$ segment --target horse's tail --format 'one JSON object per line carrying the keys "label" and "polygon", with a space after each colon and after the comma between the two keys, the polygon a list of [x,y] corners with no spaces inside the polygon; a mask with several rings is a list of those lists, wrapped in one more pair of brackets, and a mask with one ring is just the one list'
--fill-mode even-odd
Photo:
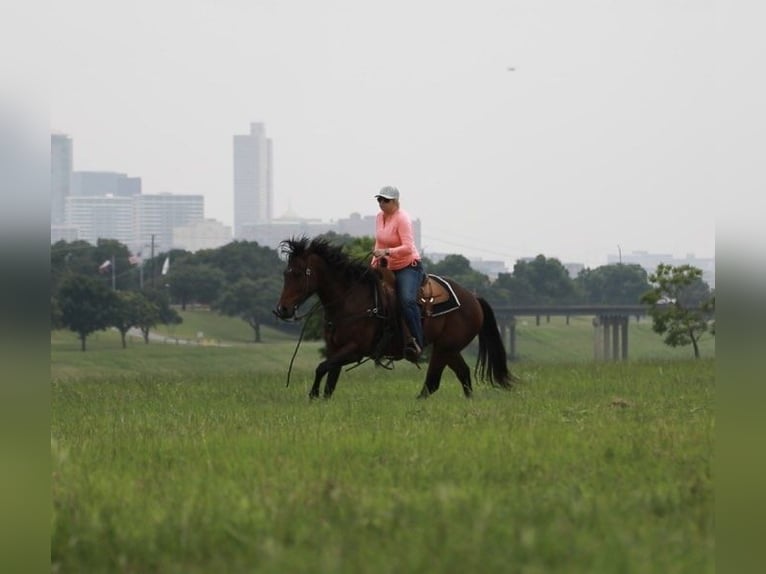
{"label": "horse's tail", "polygon": [[509,370],[507,362],[507,354],[500,334],[495,315],[490,305],[484,298],[477,297],[483,311],[484,319],[479,334],[479,352],[475,371],[478,378],[489,381],[493,386],[498,386],[505,389],[510,389],[513,383],[519,380]]}

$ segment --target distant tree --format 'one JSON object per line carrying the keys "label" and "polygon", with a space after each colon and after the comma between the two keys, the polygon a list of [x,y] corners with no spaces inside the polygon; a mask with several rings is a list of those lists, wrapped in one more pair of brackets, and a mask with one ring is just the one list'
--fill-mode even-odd
{"label": "distant tree", "polygon": [[[337,246],[342,247],[345,252],[351,254],[351,251],[354,250],[354,245],[358,244],[358,238],[347,234],[340,234],[334,231],[328,231],[319,235],[316,237],[326,240],[330,243]],[[372,251],[372,247],[374,244],[374,239],[370,237],[371,241],[370,248],[370,252]]]}
{"label": "distant tree", "polygon": [[465,256],[457,254],[450,254],[437,263],[431,263],[427,270],[429,273],[452,278],[466,288],[476,293],[482,294],[489,289],[490,282],[488,276],[472,268],[469,261]]}
{"label": "distant tree", "polygon": [[241,278],[259,279],[271,276],[280,276],[284,264],[280,259],[277,251],[264,246],[260,246],[257,242],[239,241],[234,241],[215,249],[198,251],[195,255],[195,263],[208,265],[222,271],[224,275],[224,284],[232,285]]}
{"label": "distant tree", "polygon": [[221,296],[213,305],[214,309],[226,315],[242,318],[253,330],[254,342],[258,343],[262,342],[260,326],[265,322],[273,320],[273,310],[278,299],[281,287],[281,281],[276,276],[258,279],[242,278],[224,290]]}
{"label": "distant tree", "polygon": [[163,275],[163,271],[167,262],[167,272],[168,274],[178,266],[186,264],[195,264],[199,261],[196,255],[188,251],[180,249],[171,249],[171,250],[143,258],[143,265],[144,285],[150,289],[159,289],[168,286],[167,274]]}
{"label": "distant tree", "polygon": [[225,280],[225,274],[220,270],[210,265],[181,263],[173,267],[163,279],[169,287],[171,297],[181,305],[182,310],[186,309],[187,304],[194,302],[205,304],[210,304],[217,298],[220,289]]}
{"label": "distant tree", "polygon": [[86,351],[86,339],[92,332],[105,329],[111,325],[116,303],[116,294],[95,278],[79,275],[72,275],[64,280],[59,290],[58,300],[61,311],[61,323],[67,328],[77,334],[81,342],[81,350]]}
{"label": "distant tree", "polygon": [[618,264],[601,266],[594,269],[587,269],[581,272],[574,281],[580,288],[586,303],[611,305],[626,304],[635,304],[640,302],[642,296],[651,286],[648,280],[648,274],[639,264]]}
{"label": "distant tree", "polygon": [[348,254],[351,259],[366,262],[371,262],[372,258],[371,252],[372,253],[374,246],[374,238],[370,236],[352,238],[350,241],[343,243],[343,251]]}
{"label": "distant tree", "polygon": [[145,343],[148,344],[150,340],[150,330],[160,323],[168,325],[181,324],[182,318],[175,309],[171,308],[169,302],[169,296],[164,289],[150,289],[144,290],[143,294],[147,304],[141,307],[137,327],[141,330]]}
{"label": "distant tree", "polygon": [[[93,250],[92,255],[95,259],[93,263],[93,273],[101,277],[103,282],[107,287],[111,288],[112,284],[112,275],[114,274],[115,285],[117,290],[135,289],[138,286],[133,266],[129,263],[130,251],[126,245],[114,239],[103,239],[99,238]],[[110,266],[99,274],[99,267],[108,261]]]}
{"label": "distant tree", "polygon": [[55,295],[64,279],[68,276],[74,275],[95,276],[97,269],[96,259],[94,253],[94,246],[85,241],[68,242],[61,240],[52,245],[50,249],[50,266],[51,294]]}
{"label": "distant tree", "polygon": [[505,289],[510,296],[511,303],[515,305],[531,305],[572,304],[578,302],[579,298],[574,282],[570,277],[566,269],[557,258],[547,258],[541,254],[531,261],[517,261],[511,275],[505,274],[499,274],[497,281],[497,288]]}
{"label": "distant tree", "polygon": [[116,296],[115,307],[111,317],[111,325],[117,329],[121,337],[122,348],[126,348],[126,335],[130,329],[137,326],[140,320],[140,310],[142,305],[147,301],[141,293],[132,291],[117,291]]}
{"label": "distant tree", "polygon": [[715,298],[709,287],[702,279],[702,270],[690,265],[673,266],[661,263],[649,277],[652,288],[642,296],[641,302],[650,305],[649,313],[653,320],[653,330],[664,337],[664,342],[673,347],[692,345],[695,359],[700,357],[699,342],[705,333],[715,334],[714,316],[715,308]]}

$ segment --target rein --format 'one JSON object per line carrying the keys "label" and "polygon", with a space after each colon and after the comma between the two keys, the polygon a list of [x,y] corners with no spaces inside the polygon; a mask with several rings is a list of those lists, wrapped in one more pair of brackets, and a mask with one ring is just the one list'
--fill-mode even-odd
{"label": "rein", "polygon": [[[295,358],[296,358],[299,348],[304,336],[308,321],[303,324],[296,346],[295,350],[291,358],[290,362],[287,376],[286,387],[289,387],[291,373]],[[318,300],[307,313],[300,318],[301,319],[311,316],[319,307],[322,303]]]}

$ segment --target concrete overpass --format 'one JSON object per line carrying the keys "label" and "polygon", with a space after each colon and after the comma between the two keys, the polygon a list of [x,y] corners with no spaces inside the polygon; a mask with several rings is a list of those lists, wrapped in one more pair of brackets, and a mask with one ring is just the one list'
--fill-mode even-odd
{"label": "concrete overpass", "polygon": [[646,316],[650,307],[646,305],[533,305],[529,306],[493,307],[502,336],[507,345],[509,359],[513,361],[517,359],[516,324],[517,317],[535,317],[538,326],[542,317],[565,316],[568,324],[570,316],[593,316],[593,343],[594,359],[605,361],[628,360],[628,325],[630,316],[640,317]]}

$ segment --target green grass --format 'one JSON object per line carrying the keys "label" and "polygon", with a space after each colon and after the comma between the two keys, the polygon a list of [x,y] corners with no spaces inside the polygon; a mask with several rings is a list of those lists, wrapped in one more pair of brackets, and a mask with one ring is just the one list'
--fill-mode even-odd
{"label": "green grass", "polygon": [[465,400],[453,375],[445,375],[441,390],[427,401],[415,401],[424,372],[400,363],[393,372],[367,365],[343,373],[333,400],[309,403],[306,397],[317,355],[318,343],[301,347],[289,389],[283,385],[294,342],[224,348],[133,344],[124,352],[112,333],[99,333],[85,354],[58,332],[52,340],[52,570],[58,572],[386,572],[714,572],[712,455],[714,427],[714,364],[713,360],[636,360],[626,363],[524,361],[515,368],[525,381],[510,393],[478,385],[474,400]]}
{"label": "green grass", "polygon": [[[180,324],[171,326],[159,325],[154,331],[165,336],[196,340],[201,332],[202,337],[210,342],[249,343],[254,342],[254,333],[251,327],[242,319],[224,316],[206,309],[190,308],[185,311],[178,311],[184,321]],[[263,340],[272,342],[291,340],[298,334],[299,328],[294,328],[294,334],[287,333],[277,328],[276,319],[264,323],[261,327],[261,335]]]}

